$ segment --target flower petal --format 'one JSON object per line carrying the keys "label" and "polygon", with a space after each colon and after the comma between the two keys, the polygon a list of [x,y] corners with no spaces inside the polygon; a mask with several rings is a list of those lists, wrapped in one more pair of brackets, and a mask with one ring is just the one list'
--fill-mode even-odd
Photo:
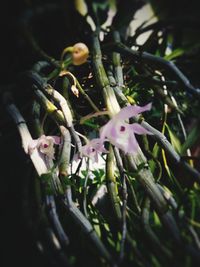
{"label": "flower petal", "polygon": [[33,139],[33,141],[32,139],[28,145],[28,153],[31,154],[32,154],[34,149],[36,148],[38,143],[38,139]]}
{"label": "flower petal", "polygon": [[73,156],[73,160],[77,162],[79,162],[77,161],[81,159],[81,158],[79,153],[77,153]]}
{"label": "flower petal", "polygon": [[53,138],[54,142],[54,144],[59,145],[61,142],[61,138],[58,136],[49,136]]}
{"label": "flower petal", "polygon": [[85,145],[83,146],[82,147],[81,151],[83,156],[89,157],[92,161],[94,164],[94,162],[98,162],[98,154],[104,153],[108,153],[108,151],[104,148],[104,144],[100,138],[94,138]]}
{"label": "flower petal", "polygon": [[112,131],[113,125],[113,120],[112,118],[109,122],[102,127],[101,126],[100,133],[100,138],[102,141],[103,143],[106,138],[109,132],[110,133]]}
{"label": "flower petal", "polygon": [[138,114],[143,112],[146,111],[150,110],[152,106],[152,103],[150,103],[142,107],[140,106],[134,105],[136,106],[129,106],[125,107],[117,114],[113,117],[113,119],[120,120],[125,120],[130,118],[134,116],[137,116]]}
{"label": "flower petal", "polygon": [[137,123],[130,124],[125,121],[126,120],[133,116],[135,116],[142,112],[146,111],[151,109],[152,104],[150,103],[142,107],[136,105],[134,106],[129,106],[124,108],[116,115],[104,126],[100,129],[100,138],[103,142],[107,140],[112,144],[122,150],[126,153],[133,153],[135,152],[139,149],[139,145],[135,137],[134,133],[141,134],[153,134]]}
{"label": "flower petal", "polygon": [[131,128],[130,128],[127,130],[128,134],[124,135],[120,135],[118,138],[114,139],[109,139],[110,143],[112,144],[123,151],[124,151],[125,155],[127,153],[133,153],[137,152],[139,145]]}
{"label": "flower petal", "polygon": [[141,135],[146,134],[152,135],[152,133],[151,132],[147,130],[139,124],[138,123],[134,123],[130,125],[134,133]]}
{"label": "flower petal", "polygon": [[98,163],[98,153],[96,151],[94,155],[92,158],[92,162],[94,163],[94,162]]}
{"label": "flower petal", "polygon": [[126,151],[126,153],[136,153],[138,151],[139,145],[136,139],[134,134],[133,133],[130,137],[129,142],[127,143],[129,143],[128,147]]}
{"label": "flower petal", "polygon": [[109,152],[105,149],[104,145],[104,141],[103,143],[102,139],[98,138],[95,138],[91,140],[87,145],[94,148],[97,152],[102,152],[107,153]]}
{"label": "flower petal", "polygon": [[44,147],[42,144],[39,148],[39,151],[44,154],[48,156],[49,158],[54,159],[54,156],[55,150],[53,146],[53,144],[49,144],[49,146],[48,147]]}

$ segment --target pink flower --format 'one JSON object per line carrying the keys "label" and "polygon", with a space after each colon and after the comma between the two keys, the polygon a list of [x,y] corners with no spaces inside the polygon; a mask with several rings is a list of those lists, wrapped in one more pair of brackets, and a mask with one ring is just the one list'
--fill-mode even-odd
{"label": "pink flower", "polygon": [[47,136],[43,135],[37,139],[31,141],[28,148],[30,154],[32,153],[34,149],[38,149],[38,151],[42,154],[47,156],[51,159],[54,159],[54,152],[55,154],[54,144],[58,145],[61,142],[60,137],[56,136]]}
{"label": "pink flower", "polygon": [[130,124],[126,121],[131,117],[136,116],[142,112],[147,111],[151,109],[151,103],[150,103],[145,106],[141,107],[136,105],[134,106],[129,106],[124,108],[109,121],[106,125],[101,128],[100,133],[100,139],[105,141],[108,140],[109,142],[125,152],[126,153],[132,153],[137,152],[139,146],[137,141],[135,137],[135,133],[138,134],[152,134],[152,133],[148,131],[139,124],[137,123]]}
{"label": "pink flower", "polygon": [[[92,160],[93,164],[94,162],[98,162],[98,155],[102,153],[108,153],[108,152],[104,147],[102,140],[99,138],[94,138],[86,144],[87,145],[82,146],[82,151],[81,149],[82,156],[84,156],[88,157]],[[78,154],[76,154],[74,158],[76,160],[80,159],[79,158]]]}

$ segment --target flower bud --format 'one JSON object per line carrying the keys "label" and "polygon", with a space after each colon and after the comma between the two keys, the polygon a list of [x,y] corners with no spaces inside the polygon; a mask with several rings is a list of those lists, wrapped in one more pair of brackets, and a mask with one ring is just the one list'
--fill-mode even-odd
{"label": "flower bud", "polygon": [[73,47],[72,56],[72,60],[74,65],[80,65],[86,62],[87,59],[89,54],[89,50],[87,46],[83,43],[76,43]]}

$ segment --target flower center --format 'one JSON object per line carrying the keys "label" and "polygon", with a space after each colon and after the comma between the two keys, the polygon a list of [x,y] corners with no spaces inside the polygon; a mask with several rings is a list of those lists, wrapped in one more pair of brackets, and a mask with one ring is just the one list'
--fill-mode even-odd
{"label": "flower center", "polygon": [[121,126],[120,128],[120,132],[124,132],[126,128],[124,127],[126,126]]}
{"label": "flower center", "polygon": [[44,144],[43,147],[46,148],[48,147],[48,144]]}

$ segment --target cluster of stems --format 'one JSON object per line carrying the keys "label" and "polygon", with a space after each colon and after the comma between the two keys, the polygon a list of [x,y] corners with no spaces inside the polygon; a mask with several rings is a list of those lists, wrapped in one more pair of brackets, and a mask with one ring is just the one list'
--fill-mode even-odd
{"label": "cluster of stems", "polygon": [[[145,238],[152,247],[153,252],[163,264],[175,261],[173,254],[160,238],[151,225],[150,221],[153,215],[157,216],[162,230],[167,232],[178,250],[189,253],[196,261],[200,262],[200,254],[197,247],[185,243],[180,225],[187,218],[180,218],[178,211],[178,205],[174,198],[158,180],[153,169],[150,165],[146,155],[151,155],[154,162],[162,169],[161,164],[149,149],[149,141],[154,142],[173,163],[177,168],[181,168],[192,179],[193,183],[200,184],[200,173],[190,163],[182,159],[162,132],[152,126],[141,117],[133,117],[133,121],[141,124],[144,128],[153,134],[145,138],[147,151],[143,151],[142,146],[135,154],[125,154],[116,147],[109,144],[107,153],[103,156],[104,164],[104,183],[106,187],[103,196],[99,197],[99,189],[93,198],[97,197],[100,202],[107,203],[104,207],[98,210],[98,205],[94,204],[88,196],[90,175],[90,159],[88,158],[86,164],[87,170],[82,190],[83,194],[82,203],[73,187],[84,159],[82,158],[76,171],[73,170],[74,154],[78,153],[81,159],[83,142],[82,137],[85,133],[78,133],[76,127],[84,116],[77,114],[75,100],[71,101],[69,94],[65,89],[70,90],[70,77],[60,75],[62,63],[46,54],[39,46],[27,28],[23,24],[25,34],[34,49],[44,60],[37,63],[33,68],[22,75],[21,80],[33,93],[32,113],[33,133],[31,133],[24,118],[10,95],[5,94],[4,101],[8,111],[15,123],[20,135],[24,151],[30,158],[36,171],[34,178],[34,192],[37,205],[38,213],[41,218],[37,224],[37,229],[41,229],[44,233],[43,237],[38,236],[37,242],[47,251],[47,246],[43,239],[48,240],[52,251],[56,254],[60,263],[70,267],[70,248],[73,236],[65,228],[69,221],[75,224],[75,229],[81,232],[85,238],[91,252],[98,255],[99,263],[111,266],[122,266],[128,259],[127,247],[132,250],[137,266],[150,266],[146,257],[142,253],[134,235],[137,231],[134,220],[138,221],[139,229],[144,231]],[[184,129],[181,119],[182,112],[173,97],[165,92],[166,86],[180,84],[190,93],[199,98],[200,93],[199,89],[194,88],[187,78],[174,64],[163,59],[145,52],[141,53],[133,50],[121,42],[119,32],[112,31],[112,43],[102,47],[99,38],[99,29],[92,35],[91,56],[92,76],[94,90],[98,90],[104,104],[108,117],[102,116],[102,121],[106,122],[118,113],[123,107],[131,105],[129,100],[124,93],[125,84],[121,56],[128,56],[139,61],[165,70],[175,76],[174,81],[157,80],[148,76],[136,76],[137,81],[144,80],[148,83],[155,84],[154,88],[164,102],[176,112],[183,131]],[[29,154],[29,145],[33,139],[32,136],[39,138],[42,134],[49,135],[51,130],[62,138],[55,160],[42,158],[38,149]],[[87,94],[85,88],[81,86],[81,82],[73,75],[80,95],[94,112],[89,118],[101,115],[101,106]],[[118,246],[111,249],[109,242],[103,235],[106,230],[103,225],[104,220],[108,222],[111,237]],[[199,238],[191,224],[188,229],[195,244],[200,245]],[[63,89],[58,89],[53,85],[57,78],[63,79]],[[101,234],[96,231],[95,224],[92,218],[94,210],[96,211],[96,218]],[[104,64],[102,52],[110,55],[109,64]],[[51,73],[41,74],[47,65],[55,69]],[[138,199],[137,187],[142,190],[143,200]],[[106,212],[109,206],[112,210],[112,220]],[[40,203],[44,204],[45,210],[41,210]],[[97,189],[101,188],[99,183]]]}

